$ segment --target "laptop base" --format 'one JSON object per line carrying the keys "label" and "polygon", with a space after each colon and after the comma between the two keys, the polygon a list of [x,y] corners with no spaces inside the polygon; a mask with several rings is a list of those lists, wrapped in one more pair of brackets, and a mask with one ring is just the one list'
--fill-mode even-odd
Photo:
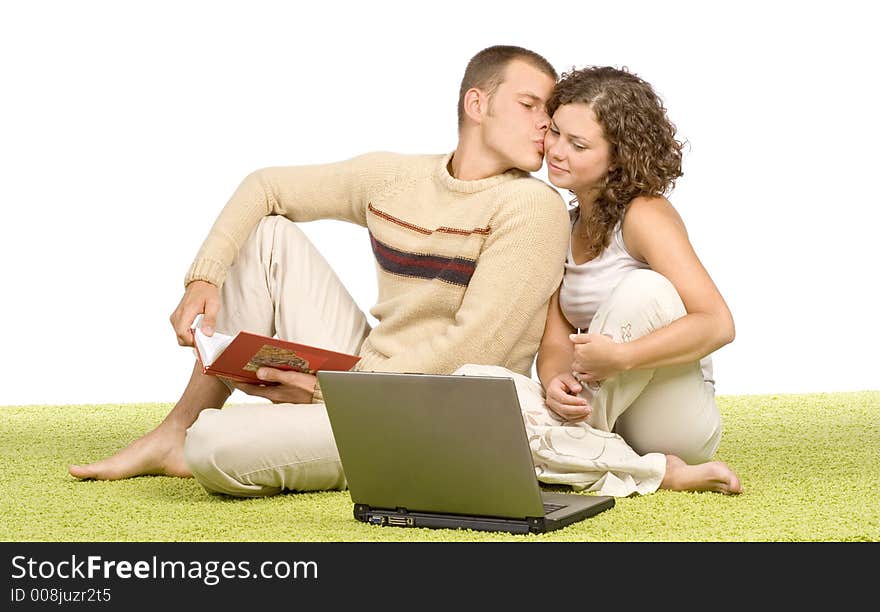
{"label": "laptop base", "polygon": [[[615,502],[612,496],[576,496],[589,503],[573,512],[558,512],[542,517],[528,517],[520,519],[497,517],[480,517],[451,514],[410,511],[403,508],[393,509],[374,508],[364,504],[354,504],[353,513],[356,520],[372,525],[411,528],[431,528],[468,529],[478,531],[505,532],[515,534],[544,533],[564,527],[613,507]],[[553,496],[563,495],[568,498],[575,497],[570,494],[549,494]],[[554,518],[552,514],[558,514],[558,518]]]}

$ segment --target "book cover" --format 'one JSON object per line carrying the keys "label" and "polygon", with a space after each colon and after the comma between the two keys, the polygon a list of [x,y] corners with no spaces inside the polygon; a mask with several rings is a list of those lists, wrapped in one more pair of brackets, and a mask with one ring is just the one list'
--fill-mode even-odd
{"label": "book cover", "polygon": [[193,323],[194,345],[203,373],[224,377],[240,382],[265,385],[278,384],[261,380],[256,375],[257,368],[264,366],[284,370],[314,374],[320,370],[350,370],[361,358],[357,356],[243,331],[233,336],[216,333],[209,338],[201,330],[201,314]]}

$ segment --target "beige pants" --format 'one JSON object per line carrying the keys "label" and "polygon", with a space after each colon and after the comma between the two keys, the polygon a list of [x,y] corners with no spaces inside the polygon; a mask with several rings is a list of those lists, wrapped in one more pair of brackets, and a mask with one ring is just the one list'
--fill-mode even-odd
{"label": "beige pants", "polygon": [[[356,354],[370,329],[367,319],[328,264],[296,224],[280,216],[265,217],[243,246],[230,269],[221,291],[221,308],[216,330],[225,333],[247,330],[344,352]],[[320,490],[344,488],[346,484],[324,404],[247,404],[226,406],[221,410],[206,408],[187,432],[184,448],[185,459],[194,476],[208,491],[240,496],[266,496],[285,490]]]}
{"label": "beige pants", "polygon": [[[640,454],[655,452],[677,455],[690,464],[701,463],[711,459],[720,443],[722,431],[720,413],[715,401],[714,384],[706,381],[699,360],[690,363],[653,369],[632,370],[602,382],[597,392],[591,392],[587,387],[581,394],[591,402],[593,411],[588,423],[599,430],[617,432]],[[609,335],[616,343],[638,339],[686,315],[686,310],[674,286],[663,276],[650,270],[641,269],[628,272],[595,314],[588,332]]]}

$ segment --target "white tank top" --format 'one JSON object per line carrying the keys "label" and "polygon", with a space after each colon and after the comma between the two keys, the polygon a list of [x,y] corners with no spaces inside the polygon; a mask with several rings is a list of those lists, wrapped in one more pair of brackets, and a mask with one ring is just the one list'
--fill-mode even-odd
{"label": "white tank top", "polygon": [[[608,246],[595,258],[582,264],[576,264],[572,255],[570,242],[559,299],[561,311],[571,325],[585,333],[599,307],[610,295],[613,290],[627,272],[637,269],[650,269],[649,265],[632,257],[626,248],[622,233],[622,226],[619,221],[613,230]],[[704,379],[714,384],[712,359],[709,355],[700,361]],[[577,219],[579,209],[575,208],[570,211],[572,226]]]}

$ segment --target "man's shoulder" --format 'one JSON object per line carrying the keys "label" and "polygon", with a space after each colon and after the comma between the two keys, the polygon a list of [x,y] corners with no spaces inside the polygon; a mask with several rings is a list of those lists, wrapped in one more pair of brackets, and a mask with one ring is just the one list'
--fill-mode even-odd
{"label": "man's shoulder", "polygon": [[502,208],[507,208],[509,212],[518,214],[527,210],[530,214],[567,227],[569,223],[569,219],[567,207],[562,197],[557,190],[543,181],[530,175],[526,174],[509,182],[509,188],[514,195]]}
{"label": "man's shoulder", "polygon": [[564,207],[564,202],[561,196],[557,190],[542,180],[526,173],[522,173],[522,175],[508,182],[505,186],[510,190],[517,195],[517,199],[527,200],[532,203],[539,202],[554,206],[560,205]]}
{"label": "man's shoulder", "polygon": [[402,153],[381,150],[365,153],[355,158],[366,164],[373,164],[381,166],[410,167],[417,168],[419,167],[432,168],[438,164],[443,157],[443,154],[424,154]]}
{"label": "man's shoulder", "polygon": [[365,153],[349,159],[339,168],[345,168],[346,172],[362,181],[375,196],[380,192],[388,189],[395,185],[403,185],[422,180],[429,176],[438,165],[443,155],[407,154],[379,150]]}

